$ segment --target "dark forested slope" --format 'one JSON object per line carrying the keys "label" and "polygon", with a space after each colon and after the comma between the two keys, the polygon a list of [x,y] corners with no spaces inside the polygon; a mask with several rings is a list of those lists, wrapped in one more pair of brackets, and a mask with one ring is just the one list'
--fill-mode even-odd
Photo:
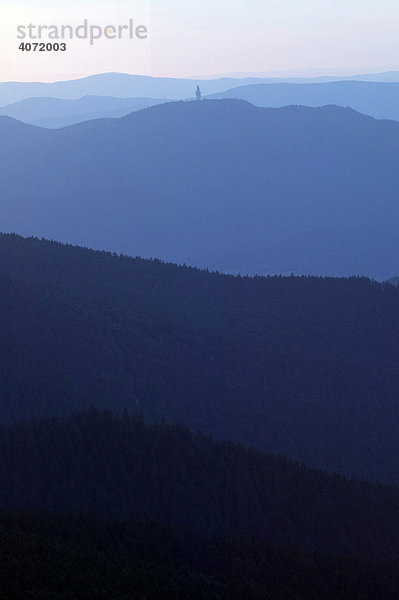
{"label": "dark forested slope", "polygon": [[93,409],[87,413],[67,418],[33,422],[0,429],[0,507],[16,510],[83,511],[102,517],[151,521],[177,526],[209,536],[250,537],[273,546],[294,546],[305,550],[372,558],[399,559],[399,490],[395,487],[389,487],[342,478],[292,463],[283,458],[273,457],[226,442],[215,442],[202,434],[195,436],[182,426],[170,425],[147,426],[139,417],[116,419],[108,412],[100,413]]}
{"label": "dark forested slope", "polygon": [[125,407],[142,412],[147,419],[180,420],[194,428],[303,461],[311,465],[386,482],[398,482],[397,434],[399,419],[398,327],[399,292],[393,285],[376,283],[367,279],[267,278],[244,278],[220,275],[153,261],[126,258],[45,241],[2,235],[0,239],[0,416],[3,423],[27,417],[69,413],[92,404],[120,411]]}
{"label": "dark forested slope", "polygon": [[285,550],[273,549],[266,543],[243,539],[205,538],[195,534],[154,524],[122,523],[115,520],[105,521],[84,515],[58,515],[31,512],[19,514],[0,513],[0,554],[2,562],[0,573],[0,600],[7,600],[104,600],[110,598],[114,600],[215,600],[338,600],[396,600],[399,583],[398,562],[307,553],[297,548]]}

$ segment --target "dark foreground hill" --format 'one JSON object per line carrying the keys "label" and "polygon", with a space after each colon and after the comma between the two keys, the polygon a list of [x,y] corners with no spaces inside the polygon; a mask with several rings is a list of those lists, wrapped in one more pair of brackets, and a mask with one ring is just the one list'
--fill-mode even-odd
{"label": "dark foreground hill", "polygon": [[301,277],[246,278],[227,276],[162,263],[124,257],[10,235],[0,235],[0,418],[4,423],[34,416],[65,415],[93,404],[120,412],[124,408],[143,412],[145,418],[186,422],[190,427],[290,457],[317,467],[386,482],[399,482],[397,436],[399,417],[399,292],[396,287],[359,278],[339,279]]}
{"label": "dark foreground hill", "polygon": [[399,123],[372,119],[348,109],[331,106],[322,108],[290,107],[279,109],[257,108],[243,101],[228,100],[168,103],[131,114],[120,119],[96,120],[57,130],[46,130],[22,124],[6,117],[0,118],[0,170],[1,224],[3,231],[42,236],[76,244],[226,271],[253,274],[289,273],[323,275],[366,275],[385,280],[397,273],[399,210],[397,195],[399,184]]}
{"label": "dark foreground hill", "polygon": [[115,520],[105,521],[82,515],[64,516],[30,512],[16,515],[0,514],[0,551],[2,562],[0,573],[0,600],[106,600],[193,600],[301,600],[396,600],[399,583],[397,562],[305,553],[299,549],[281,550],[270,548],[266,543],[243,540],[229,540],[214,537],[208,538],[155,524],[122,523]]}
{"label": "dark foreground hill", "polygon": [[215,442],[202,434],[195,436],[182,426],[170,425],[146,426],[140,418],[114,419],[110,413],[99,413],[93,409],[88,413],[67,418],[33,422],[0,429],[0,507],[15,510],[44,510],[62,513],[83,511],[103,518],[143,521],[155,521],[211,537],[248,538],[275,547],[296,547],[308,552],[320,552],[364,558],[399,559],[399,488],[345,479],[238,446],[228,442]]}

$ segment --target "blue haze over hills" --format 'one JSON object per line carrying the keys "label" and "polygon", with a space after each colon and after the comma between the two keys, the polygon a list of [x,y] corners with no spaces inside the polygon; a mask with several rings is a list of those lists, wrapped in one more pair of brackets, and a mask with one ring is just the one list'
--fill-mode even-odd
{"label": "blue haze over hills", "polygon": [[103,96],[85,96],[81,98],[69,100],[56,98],[29,98],[5,107],[1,111],[3,115],[9,116],[27,123],[48,128],[57,128],[99,118],[118,118],[147,107],[162,103],[163,99],[139,98],[119,98]]}
{"label": "blue haze over hills", "polygon": [[[196,82],[191,79],[176,79],[138,76],[114,73],[97,75],[77,80],[49,83],[8,82],[0,84],[0,111],[2,115],[10,116],[27,123],[50,128],[61,127],[92,119],[124,116],[134,111],[170,100],[191,99],[194,95]],[[246,100],[258,106],[275,107],[297,104],[316,107],[331,104],[350,107],[365,114],[378,118],[399,119],[399,75],[395,72],[372,75],[358,75],[356,81],[326,77],[299,79],[257,78],[253,77],[243,78],[226,77],[199,81],[203,94],[211,98],[237,98]],[[374,81],[367,80],[374,76]]]}
{"label": "blue haze over hills", "polygon": [[399,82],[385,83],[354,81],[337,81],[339,82],[315,83],[286,83],[246,85],[237,87],[211,96],[213,98],[235,98],[245,100],[257,106],[270,107],[280,107],[288,105],[302,105],[316,107],[332,104],[342,106],[348,106],[362,113],[381,119],[392,119],[399,120]]}
{"label": "blue haze over hills", "polygon": [[[134,75],[121,73],[101,73],[80,79],[50,83],[44,82],[0,82],[0,106],[5,106],[27,98],[38,97],[49,97],[67,99],[77,99],[87,95],[92,95],[122,97],[138,97],[174,99],[185,99],[193,96],[194,78],[183,79]],[[203,79],[199,80],[204,94],[208,95],[224,91],[234,87],[252,84],[265,83],[323,83],[350,79],[358,81],[379,82],[399,82],[399,71],[366,75],[359,75],[348,77],[287,78],[267,77],[227,77]]]}
{"label": "blue haze over hills", "polygon": [[[365,114],[379,118],[399,120],[399,83],[382,83],[346,81],[327,83],[304,83],[300,84],[280,83],[254,84],[235,87],[208,97],[215,99],[230,98],[243,99],[257,106],[270,107],[280,107],[290,105],[302,105],[316,107],[332,104],[342,106],[347,106]],[[124,116],[134,111],[165,102],[164,98],[122,98],[103,96],[85,96],[79,99],[39,98],[29,98],[4,107],[1,114],[10,116],[27,123],[50,128],[61,127],[91,119]],[[192,84],[191,92],[195,89]]]}
{"label": "blue haze over hills", "polygon": [[[94,96],[113,96],[119,98],[131,98],[144,97],[148,98],[183,99],[194,96],[195,86],[193,80],[161,77],[142,76],[117,73],[104,73],[80,79],[50,83],[32,82],[0,82],[0,107],[25,99],[35,97],[49,97],[67,99],[77,99],[87,95]],[[201,86],[205,94],[210,94],[226,90],[232,87],[249,83],[260,83],[266,81],[262,78],[248,78],[244,79],[222,78],[218,79],[201,80]]]}
{"label": "blue haze over hills", "polygon": [[[203,85],[204,94],[240,97],[168,102],[170,97],[191,96],[198,82],[108,75],[59,84],[11,84],[0,87],[9,97],[33,91],[44,97],[20,99],[4,108],[0,117],[0,230],[34,238],[0,232],[0,555],[0,600],[31,598],[139,598],[289,600],[396,600],[399,583],[399,459],[397,448],[399,405],[399,272],[399,122],[375,117],[397,118],[398,83],[345,82],[253,84],[232,88],[232,78]],[[156,258],[230,273],[334,275],[355,277],[238,277],[117,254]],[[358,477],[390,486],[361,483]],[[112,251],[97,252],[71,244]],[[382,284],[359,275],[386,280]]]}
{"label": "blue haze over hills", "polygon": [[346,108],[331,106],[321,108],[289,107],[278,109],[257,108],[243,101],[214,101],[168,103],[137,112],[123,118],[91,121],[58,130],[47,130],[23,124],[8,117],[0,118],[0,131],[3,144],[1,163],[1,228],[5,231],[40,236],[92,247],[232,272],[255,274],[284,273],[304,273],[320,275],[366,275],[383,280],[398,273],[399,240],[397,234],[399,223],[398,188],[399,124],[389,121],[379,121]]}

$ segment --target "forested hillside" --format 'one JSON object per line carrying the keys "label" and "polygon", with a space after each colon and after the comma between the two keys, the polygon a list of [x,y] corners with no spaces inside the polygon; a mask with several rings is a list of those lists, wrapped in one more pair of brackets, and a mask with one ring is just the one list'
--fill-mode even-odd
{"label": "forested hillside", "polygon": [[189,427],[299,460],[314,466],[385,482],[398,482],[397,433],[399,418],[398,322],[399,294],[396,287],[360,278],[340,279],[302,277],[242,278],[86,250],[49,242],[3,234],[0,238],[0,289],[1,421],[9,422],[34,416],[64,415],[91,405],[110,408],[120,413],[125,408],[142,413],[147,420],[183,421]]}
{"label": "forested hillside", "polygon": [[193,600],[313,600],[396,600],[399,581],[398,562],[354,558],[302,552],[299,548],[285,549],[274,549],[262,542],[246,539],[205,538],[195,534],[165,527],[155,523],[147,524],[100,520],[83,514],[66,516],[32,512],[19,514],[9,514],[2,512],[0,516],[0,553],[2,564],[0,572],[0,600],[106,600]]}
{"label": "forested hillside", "polygon": [[83,511],[99,517],[142,521],[155,521],[210,536],[234,538],[249,537],[274,547],[298,547],[308,552],[319,552],[368,558],[399,559],[399,492],[397,488],[346,479],[292,463],[283,457],[274,457],[227,442],[217,442],[202,434],[196,436],[181,425],[146,425],[139,417],[116,419],[108,412],[101,413],[92,409],[87,413],[61,419],[54,419],[11,426],[0,430],[0,507],[15,510],[44,510],[62,513]]}

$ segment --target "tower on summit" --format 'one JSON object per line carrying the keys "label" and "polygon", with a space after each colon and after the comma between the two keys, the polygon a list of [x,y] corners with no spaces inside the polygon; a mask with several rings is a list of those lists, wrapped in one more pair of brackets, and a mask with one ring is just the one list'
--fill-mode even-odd
{"label": "tower on summit", "polygon": [[196,98],[198,101],[202,99],[202,94],[200,88],[199,84],[198,86],[197,84],[196,94]]}

